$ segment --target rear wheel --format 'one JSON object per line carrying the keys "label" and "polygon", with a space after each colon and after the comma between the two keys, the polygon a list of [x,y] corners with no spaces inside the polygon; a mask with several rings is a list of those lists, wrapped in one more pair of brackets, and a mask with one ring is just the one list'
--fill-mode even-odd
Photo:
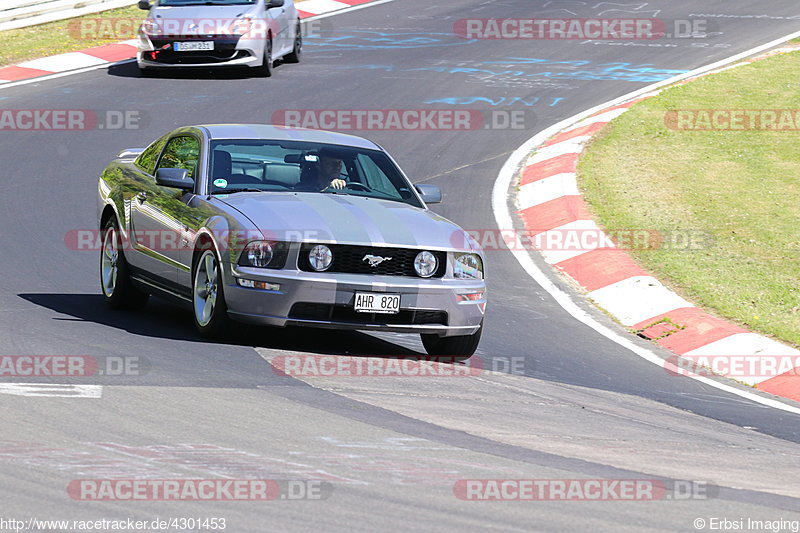
{"label": "rear wheel", "polygon": [[130,278],[129,267],[122,250],[120,233],[116,220],[112,217],[105,225],[102,232],[102,245],[100,263],[100,274],[101,286],[105,302],[111,309],[137,309],[143,307],[149,298],[149,294],[140,290],[134,286]]}
{"label": "rear wheel", "polygon": [[272,40],[271,38],[267,40],[265,46],[264,57],[262,66],[256,68],[257,75],[261,77],[271,77],[272,75],[273,64],[272,53]]}
{"label": "rear wheel", "polygon": [[301,58],[302,52],[302,28],[299,19],[296,24],[294,44],[292,52],[288,54],[284,57],[284,61],[288,63],[299,63]]}
{"label": "rear wheel", "polygon": [[421,339],[427,353],[432,356],[451,356],[457,361],[462,361],[470,358],[475,352],[479,344],[483,327],[483,323],[474,334],[469,335],[446,337],[440,337],[434,334],[421,334]]}
{"label": "rear wheel", "polygon": [[195,263],[193,279],[192,295],[193,299],[194,320],[196,328],[201,335],[208,338],[216,338],[221,336],[226,330],[229,324],[229,320],[222,285],[222,277],[221,266],[213,249],[209,247],[202,250]]}

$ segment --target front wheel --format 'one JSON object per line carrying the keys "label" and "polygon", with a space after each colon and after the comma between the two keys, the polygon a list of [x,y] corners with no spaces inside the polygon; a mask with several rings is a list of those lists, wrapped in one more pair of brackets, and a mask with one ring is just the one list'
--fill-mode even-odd
{"label": "front wheel", "polygon": [[203,336],[209,338],[220,337],[227,328],[229,321],[222,286],[222,274],[219,262],[213,249],[208,248],[203,250],[195,264],[192,291],[193,299],[194,321],[197,331]]}
{"label": "front wheel", "polygon": [[271,77],[273,68],[272,47],[272,40],[268,39],[265,45],[264,55],[263,62],[262,66],[255,68],[257,75],[261,77]]}
{"label": "front wheel", "polygon": [[483,327],[482,323],[477,331],[471,335],[467,335],[447,337],[440,337],[435,334],[421,334],[421,339],[424,347],[427,353],[432,356],[452,356],[457,361],[462,361],[471,357],[477,349],[479,344]]}
{"label": "front wheel", "polygon": [[284,57],[284,61],[287,63],[299,63],[301,58],[303,41],[302,38],[302,28],[299,19],[296,24],[294,44],[292,52],[291,52]]}
{"label": "front wheel", "polygon": [[137,309],[143,307],[149,298],[149,294],[138,289],[134,286],[130,278],[129,268],[121,246],[122,239],[118,225],[113,217],[105,223],[102,234],[102,245],[100,263],[100,270],[101,286],[105,302],[111,309]]}

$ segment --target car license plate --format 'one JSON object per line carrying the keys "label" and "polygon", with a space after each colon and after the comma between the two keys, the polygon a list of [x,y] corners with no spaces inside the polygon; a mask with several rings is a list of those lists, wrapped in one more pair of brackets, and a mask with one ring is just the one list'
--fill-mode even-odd
{"label": "car license plate", "polygon": [[174,42],[173,47],[176,52],[193,51],[199,51],[214,50],[214,41],[193,41],[189,42]]}
{"label": "car license plate", "polygon": [[355,292],[355,302],[354,307],[356,312],[372,313],[395,314],[400,311],[400,294],[377,293]]}

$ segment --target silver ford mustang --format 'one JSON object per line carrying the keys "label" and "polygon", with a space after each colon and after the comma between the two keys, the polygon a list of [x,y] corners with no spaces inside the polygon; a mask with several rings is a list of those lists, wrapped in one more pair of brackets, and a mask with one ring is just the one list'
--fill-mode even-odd
{"label": "silver ford mustang", "polygon": [[383,148],[361,137],[328,132],[261,125],[209,125],[179,128],[163,136],[145,148],[124,150],[104,171],[99,181],[98,212],[101,231],[101,285],[106,302],[113,308],[137,308],[145,304],[150,293],[191,303],[197,330],[205,336],[217,336],[230,328],[230,319],[278,327],[287,325],[419,333],[428,354],[468,357],[478,348],[486,305],[483,252],[469,234],[450,221],[429,211],[425,203],[441,202],[441,191],[432,185],[413,185]]}

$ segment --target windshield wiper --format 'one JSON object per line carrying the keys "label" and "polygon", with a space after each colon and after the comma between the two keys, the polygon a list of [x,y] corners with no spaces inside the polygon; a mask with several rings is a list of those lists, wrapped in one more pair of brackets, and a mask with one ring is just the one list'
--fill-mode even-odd
{"label": "windshield wiper", "polygon": [[244,192],[266,192],[262,189],[250,188],[233,188],[231,189],[224,189],[215,191],[210,193],[211,195],[218,194],[230,194]]}

